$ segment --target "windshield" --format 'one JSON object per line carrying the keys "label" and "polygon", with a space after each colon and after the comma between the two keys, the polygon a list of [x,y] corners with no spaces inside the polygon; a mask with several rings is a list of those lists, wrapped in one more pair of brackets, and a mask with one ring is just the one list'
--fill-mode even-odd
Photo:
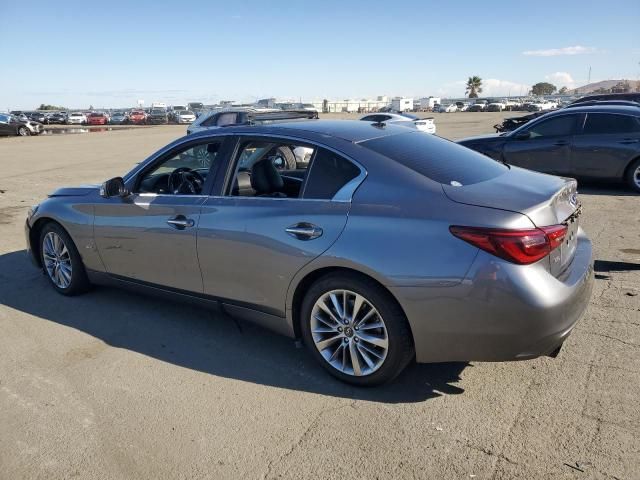
{"label": "windshield", "polygon": [[178,114],[183,115],[189,115],[192,113],[186,110],[182,110],[178,112],[180,113]]}
{"label": "windshield", "polygon": [[166,113],[164,110],[153,110],[152,109],[151,114],[154,114],[158,115],[158,114],[162,115]]}
{"label": "windshield", "polygon": [[360,145],[383,155],[439,183],[457,186],[474,184],[494,178],[507,171],[508,167],[488,157],[444,139],[416,131],[382,137],[359,143]]}

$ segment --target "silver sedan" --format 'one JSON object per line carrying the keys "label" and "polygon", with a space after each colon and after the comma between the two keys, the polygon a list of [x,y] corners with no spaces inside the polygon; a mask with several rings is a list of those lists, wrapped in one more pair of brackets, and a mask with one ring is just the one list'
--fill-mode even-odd
{"label": "silver sedan", "polygon": [[[99,185],[59,189],[30,211],[26,223],[27,244],[34,262],[42,269],[54,289],[65,296],[79,294],[96,284],[110,284],[197,302],[304,341],[313,357],[333,376],[356,385],[376,385],[393,379],[411,362],[522,360],[557,353],[587,306],[592,286],[592,253],[590,241],[580,227],[581,209],[574,181],[505,165],[451,142],[399,126],[353,121],[300,121],[257,126],[231,126],[190,135],[165,146],[124,175]],[[284,163],[282,157],[307,148],[308,162]]]}

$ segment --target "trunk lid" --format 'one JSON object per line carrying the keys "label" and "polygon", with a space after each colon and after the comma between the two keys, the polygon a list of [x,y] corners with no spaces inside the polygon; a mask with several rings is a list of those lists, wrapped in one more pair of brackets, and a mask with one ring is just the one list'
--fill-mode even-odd
{"label": "trunk lid", "polygon": [[527,216],[536,227],[564,224],[568,229],[563,244],[550,254],[550,267],[552,274],[559,275],[571,261],[575,253],[577,242],[577,231],[579,226],[580,206],[577,195],[577,182],[573,179],[547,175],[511,166],[510,170],[502,175],[487,181],[460,187],[442,185],[445,194],[450,200],[459,203],[521,213]]}

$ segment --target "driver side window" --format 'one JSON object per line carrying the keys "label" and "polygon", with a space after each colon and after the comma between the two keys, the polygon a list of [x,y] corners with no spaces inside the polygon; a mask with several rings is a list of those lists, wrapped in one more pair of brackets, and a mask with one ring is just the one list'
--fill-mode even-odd
{"label": "driver side window", "polygon": [[530,138],[572,135],[574,133],[576,121],[576,115],[562,115],[538,123],[529,128]]}
{"label": "driver side window", "polygon": [[197,195],[201,194],[208,175],[219,162],[219,153],[221,149],[222,139],[192,146],[173,153],[166,157],[142,174],[136,189],[136,193],[150,193],[170,195]]}

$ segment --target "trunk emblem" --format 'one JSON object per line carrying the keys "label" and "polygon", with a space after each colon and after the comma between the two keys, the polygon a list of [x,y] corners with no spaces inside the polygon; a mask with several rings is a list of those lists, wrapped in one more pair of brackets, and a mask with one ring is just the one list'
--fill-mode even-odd
{"label": "trunk emblem", "polygon": [[574,207],[577,206],[578,203],[577,194],[578,193],[574,192],[570,194],[569,199],[570,204],[574,206]]}

